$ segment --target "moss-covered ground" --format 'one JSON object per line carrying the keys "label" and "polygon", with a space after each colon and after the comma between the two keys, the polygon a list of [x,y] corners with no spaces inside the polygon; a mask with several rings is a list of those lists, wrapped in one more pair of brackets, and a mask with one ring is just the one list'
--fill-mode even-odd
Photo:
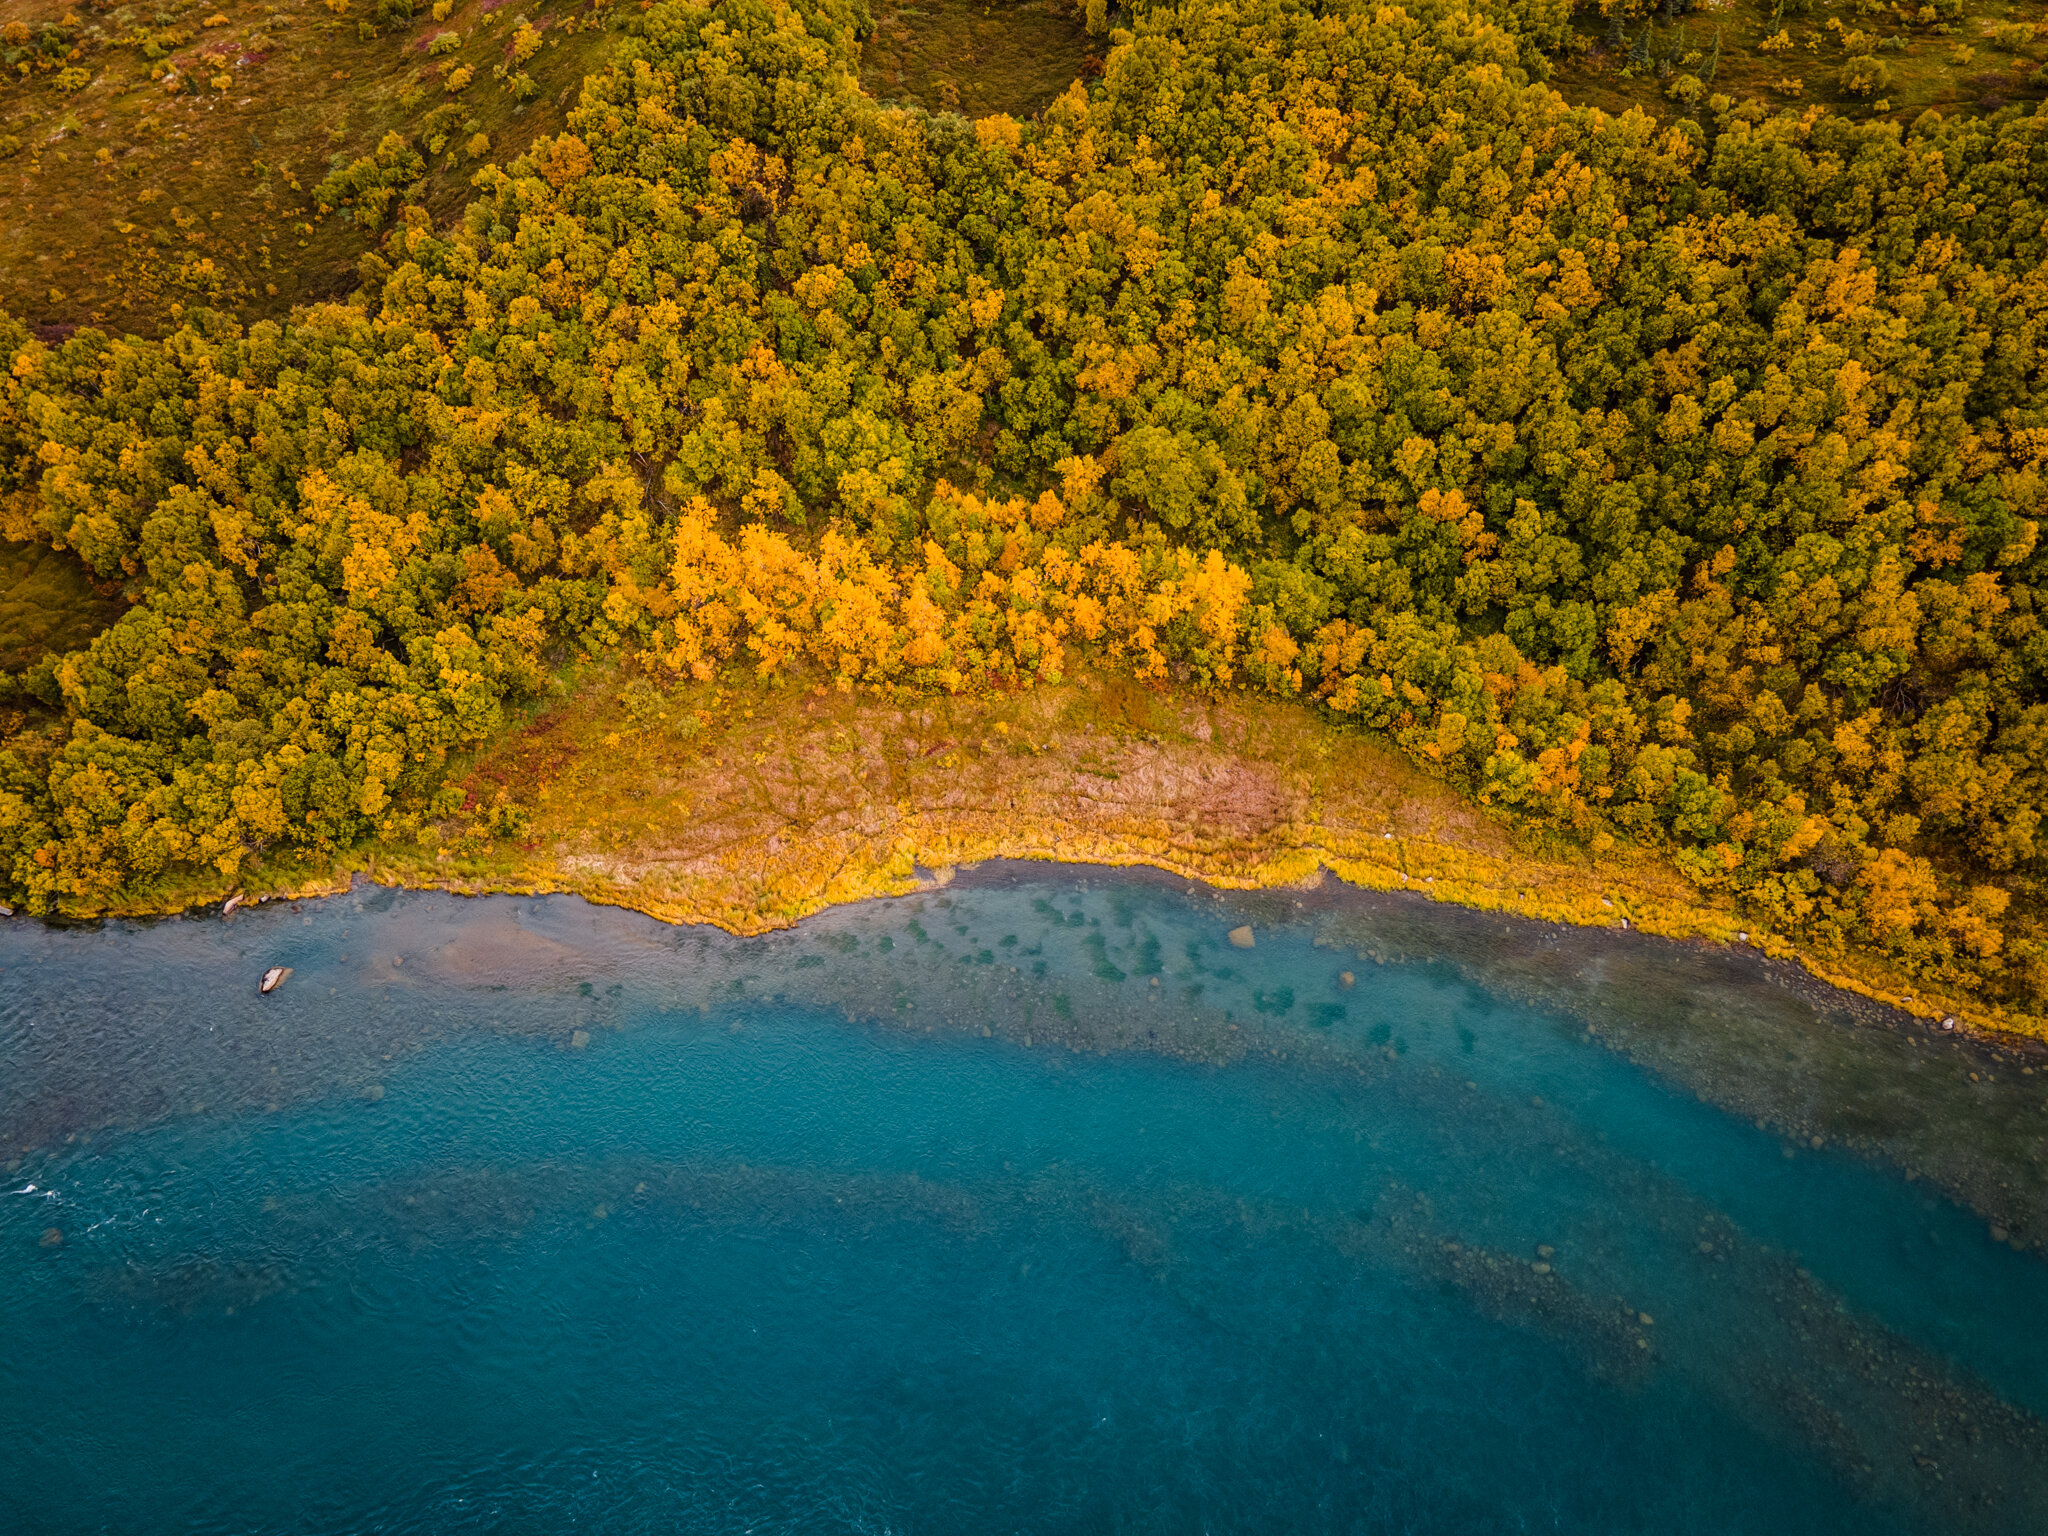
{"label": "moss-covered ground", "polygon": [[96,581],[75,557],[40,544],[0,541],[0,670],[17,674],[53,650],[60,653],[84,646],[126,607],[118,591]]}
{"label": "moss-covered ground", "polygon": [[1712,95],[1759,101],[1772,108],[1817,108],[1861,119],[1888,118],[1906,125],[1928,109],[1948,114],[1986,112],[2048,97],[2048,0],[1954,0],[1935,6],[1898,0],[1702,0],[1682,15],[1674,5],[1617,20],[1598,6],[1583,6],[1576,20],[1579,49],[1558,61],[1551,82],[1567,99],[1619,113],[1636,106],[1665,120],[1701,115]]}
{"label": "moss-covered ground", "polygon": [[[140,4],[11,0],[0,16],[0,307],[54,336],[80,324],[151,335],[183,304],[228,308],[247,321],[348,291],[356,284],[358,257],[380,237],[345,208],[322,214],[314,192],[331,170],[372,153],[391,131],[410,137],[426,162],[419,198],[441,218],[459,209],[481,158],[505,158],[561,123],[581,81],[616,40],[608,9],[579,0],[411,0],[351,0],[153,0]],[[540,42],[529,58],[515,60],[513,39],[524,21]]]}
{"label": "moss-covered ground", "polygon": [[1100,41],[1088,38],[1082,8],[1070,0],[915,0],[907,4],[879,3],[872,8],[877,28],[862,48],[862,83],[875,98],[976,117],[1005,113],[1021,119],[1033,115],[1065,91],[1074,80],[1098,68]]}

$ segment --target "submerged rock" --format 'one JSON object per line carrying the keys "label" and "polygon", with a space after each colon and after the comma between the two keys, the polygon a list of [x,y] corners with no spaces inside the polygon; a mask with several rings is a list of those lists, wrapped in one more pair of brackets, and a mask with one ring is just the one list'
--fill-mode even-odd
{"label": "submerged rock", "polygon": [[590,1039],[589,1033],[582,1029],[577,1029],[572,1032],[570,1043],[572,1049],[583,1050],[588,1046]]}
{"label": "submerged rock", "polygon": [[1248,949],[1255,946],[1255,938],[1252,928],[1248,925],[1242,925],[1231,930],[1228,935],[1229,942],[1235,947]]}

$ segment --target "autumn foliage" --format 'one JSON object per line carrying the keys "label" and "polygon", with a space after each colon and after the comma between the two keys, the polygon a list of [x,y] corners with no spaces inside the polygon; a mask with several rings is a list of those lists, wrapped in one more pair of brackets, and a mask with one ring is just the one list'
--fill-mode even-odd
{"label": "autumn foliage", "polygon": [[[1057,526],[1061,504],[1049,491],[1030,509],[1020,500],[988,505],[941,482],[932,498],[933,529],[910,564],[878,565],[866,541],[828,529],[808,556],[781,533],[760,523],[745,524],[731,544],[717,532],[715,509],[700,496],[679,511],[672,528],[673,561],[667,583],[640,601],[658,621],[655,656],[675,673],[709,681],[720,663],[742,655],[765,677],[804,663],[842,687],[913,684],[950,690],[1059,680],[1069,644],[1084,644],[1130,664],[1141,677],[1162,677],[1174,663],[1211,686],[1236,681],[1250,577],[1215,550],[1160,549],[1143,556],[1124,544],[1093,541],[1071,553],[1033,525]],[[629,622],[633,611],[615,590],[612,617]]]}
{"label": "autumn foliage", "polygon": [[1709,97],[1675,127],[1569,107],[1540,82],[1566,12],[1542,0],[1397,6],[1213,0],[1147,4],[1107,39],[1104,72],[1027,123],[882,108],[856,88],[857,7],[732,0],[647,9],[626,58],[588,81],[567,133],[476,175],[476,196],[452,228],[400,207],[360,293],[275,326],[199,314],[159,344],[84,332],[48,345],[1,321],[0,447],[9,528],[69,546],[140,598],[95,644],[18,679],[39,709],[10,742],[0,786],[0,884],[34,908],[87,911],[182,866],[232,871],[256,847],[408,837],[445,810],[447,755],[498,730],[505,702],[542,687],[550,647],[616,651],[676,682],[739,666],[871,690],[1012,688],[1061,675],[1083,651],[1182,684],[1295,692],[1433,762],[1489,804],[1588,840],[1650,838],[1775,929],[1819,945],[1881,948],[1908,969],[2036,1012],[2048,1004],[2040,880],[2048,868],[2048,642],[2037,611],[2048,456],[2041,328],[2048,317],[2048,116],[1862,124]]}

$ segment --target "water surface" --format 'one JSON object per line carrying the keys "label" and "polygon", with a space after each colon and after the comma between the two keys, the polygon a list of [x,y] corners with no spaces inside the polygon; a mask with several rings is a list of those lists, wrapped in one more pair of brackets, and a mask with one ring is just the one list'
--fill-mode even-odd
{"label": "water surface", "polygon": [[[0,933],[0,1269],[10,1302],[0,1320],[0,1529],[27,1531],[749,1530],[754,1531],[2038,1531],[2048,1527],[2047,1267],[2024,1246],[2041,1223],[2043,1092],[2029,1061],[1944,1042],[1724,953],[1582,935],[1339,892],[1228,897],[1157,877],[998,866],[926,896],[838,910],[770,939],[740,941],[559,898],[473,900],[380,891],[199,921]],[[294,968],[272,998],[253,993],[267,964]]]}

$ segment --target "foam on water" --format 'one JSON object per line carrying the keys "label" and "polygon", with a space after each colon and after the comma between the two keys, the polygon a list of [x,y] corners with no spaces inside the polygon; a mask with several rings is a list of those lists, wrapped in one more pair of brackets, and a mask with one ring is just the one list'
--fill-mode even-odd
{"label": "foam on water", "polygon": [[[1934,1146],[1977,1157],[1943,1118],[1962,1082],[1999,1133],[1957,1188],[2003,1188],[2018,1222],[2036,1211],[2041,1083],[1837,1014],[1829,1001],[1678,946],[1615,945],[1388,901],[1218,895],[1151,876],[998,868],[929,896],[826,913],[792,933],[744,942],[556,899],[467,901],[386,891],[215,920],[0,935],[0,1269],[10,1302],[0,1318],[0,1525],[10,1530],[531,1530],[2034,1531],[2048,1527],[2048,1352],[2039,1333],[2048,1267],[1988,1235],[1986,1220],[1900,1171]],[[1793,1094],[1873,1132],[1813,1148],[1755,1106]],[[267,964],[295,969],[279,994],[253,995]]]}

